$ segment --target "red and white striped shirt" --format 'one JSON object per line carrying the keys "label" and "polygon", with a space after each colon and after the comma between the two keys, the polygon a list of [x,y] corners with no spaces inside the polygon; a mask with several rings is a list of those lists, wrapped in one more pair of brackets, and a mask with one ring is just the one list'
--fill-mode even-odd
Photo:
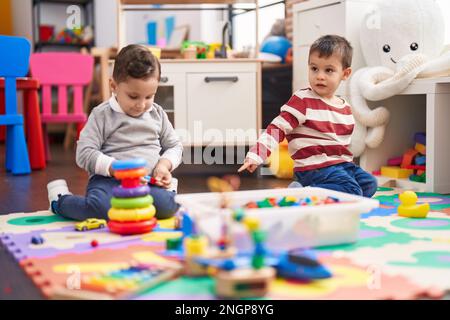
{"label": "red and white striped shirt", "polygon": [[303,89],[295,92],[288,102],[281,107],[281,112],[269,125],[266,130],[259,138],[257,144],[250,149],[247,156],[261,165],[284,138],[288,140],[288,150],[294,162],[294,171],[304,171],[321,168],[353,160],[353,155],[349,149],[352,134],[355,124],[350,105],[344,100],[343,104],[337,105],[327,102],[311,89]]}

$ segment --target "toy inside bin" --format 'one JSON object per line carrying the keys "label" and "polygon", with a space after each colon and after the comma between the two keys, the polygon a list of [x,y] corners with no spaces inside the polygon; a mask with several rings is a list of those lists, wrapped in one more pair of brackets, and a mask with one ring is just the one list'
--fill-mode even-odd
{"label": "toy inside bin", "polygon": [[[315,196],[321,199],[332,197],[340,201],[330,204],[245,209],[245,215],[258,217],[261,229],[267,231],[267,248],[271,250],[288,250],[297,248],[316,247],[357,242],[361,214],[369,212],[379,206],[378,200],[370,199],[330,190],[319,188],[307,187],[301,188],[274,189],[228,192],[224,193],[230,204],[228,209],[220,209],[221,193],[207,193],[181,194],[176,196],[176,201],[182,205],[194,220],[198,232],[204,234],[210,238],[212,242],[216,242],[220,236],[224,219],[230,219],[235,208],[242,208],[248,203],[254,201],[260,201],[268,197],[272,197],[280,199],[287,196],[291,196],[301,199]],[[251,250],[252,242],[243,224],[232,223],[230,233],[236,247],[240,250]]]}

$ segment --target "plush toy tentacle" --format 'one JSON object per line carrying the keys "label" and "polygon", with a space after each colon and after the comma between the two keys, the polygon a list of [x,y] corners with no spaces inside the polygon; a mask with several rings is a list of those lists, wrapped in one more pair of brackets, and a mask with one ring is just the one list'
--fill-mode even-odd
{"label": "plush toy tentacle", "polygon": [[435,59],[430,61],[425,64],[423,69],[418,75],[419,78],[432,77],[445,76],[450,75],[450,52],[448,52]]}
{"label": "plush toy tentacle", "polygon": [[359,85],[361,77],[364,77],[366,73],[371,70],[368,68],[364,68],[357,71],[350,81],[350,94],[353,112],[355,119],[365,126],[369,127],[373,127],[377,126],[384,125],[388,122],[389,116],[389,112],[386,108],[382,107],[371,110],[367,104],[365,97],[360,93],[360,89]]}
{"label": "plush toy tentacle", "polygon": [[361,76],[359,84],[362,94],[367,100],[376,101],[386,99],[395,95],[407,88],[416,76],[421,72],[425,65],[426,57],[423,55],[415,54],[406,56],[400,61],[398,63],[398,68],[395,72],[388,68],[384,67],[377,67],[371,68]]}
{"label": "plush toy tentacle", "polygon": [[357,120],[355,118],[355,125],[352,136],[350,147],[349,147],[354,157],[359,157],[364,151],[366,147],[366,142],[367,130],[366,126],[362,124]]}
{"label": "plush toy tentacle", "polygon": [[370,128],[366,137],[365,144],[370,148],[375,148],[377,147],[383,142],[385,133],[386,126],[377,126],[379,127]]}

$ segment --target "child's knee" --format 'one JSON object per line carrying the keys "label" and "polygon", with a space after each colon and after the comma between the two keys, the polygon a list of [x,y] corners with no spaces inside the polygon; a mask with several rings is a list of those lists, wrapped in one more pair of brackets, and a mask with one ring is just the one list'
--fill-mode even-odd
{"label": "child's knee", "polygon": [[363,194],[363,190],[358,186],[351,184],[350,185],[344,186],[343,187],[343,188],[345,191],[347,193],[359,196],[362,196]]}
{"label": "child's knee", "polygon": [[92,198],[88,200],[88,210],[92,212],[92,218],[95,218],[109,220],[108,216],[108,212],[111,207],[110,202],[111,201],[105,201],[104,199]]}
{"label": "child's knee", "polygon": [[169,199],[167,199],[167,201],[156,203],[155,202],[156,214],[156,218],[159,219],[167,219],[173,217],[179,208],[179,205],[175,202],[173,198]]}
{"label": "child's knee", "polygon": [[376,193],[378,186],[377,179],[373,176],[371,174],[369,179],[368,177],[368,181],[366,185],[363,190],[363,196],[366,197],[371,197]]}
{"label": "child's knee", "polygon": [[164,189],[153,187],[150,192],[152,196],[154,201],[153,203],[155,207],[156,211],[156,219],[167,219],[173,217],[177,210],[178,210],[179,206],[175,201],[175,193],[171,191],[168,191]]}

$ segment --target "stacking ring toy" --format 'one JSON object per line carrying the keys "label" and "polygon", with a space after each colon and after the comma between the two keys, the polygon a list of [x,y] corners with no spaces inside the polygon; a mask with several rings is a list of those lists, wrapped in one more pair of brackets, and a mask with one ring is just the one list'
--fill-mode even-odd
{"label": "stacking ring toy", "polygon": [[135,188],[141,186],[142,184],[140,180],[140,178],[136,178],[128,179],[129,178],[121,180],[121,184],[123,188]]}
{"label": "stacking ring toy", "polygon": [[147,185],[143,185],[133,188],[124,188],[120,186],[116,187],[113,188],[113,196],[119,198],[127,198],[142,197],[148,195],[150,191],[150,187]]}
{"label": "stacking ring toy", "polygon": [[119,209],[113,208],[109,209],[108,214],[109,219],[112,220],[122,222],[127,221],[127,222],[148,220],[154,217],[156,210],[153,205],[145,208],[131,209]]}
{"label": "stacking ring toy", "polygon": [[125,170],[136,169],[141,168],[146,166],[147,162],[145,159],[141,158],[137,158],[135,159],[117,160],[112,163],[112,169],[115,170]]}
{"label": "stacking ring toy", "polygon": [[143,208],[147,207],[153,204],[153,197],[149,195],[147,195],[142,197],[128,198],[117,198],[115,197],[111,198],[111,205],[113,208],[122,209],[126,209]]}
{"label": "stacking ring toy", "polygon": [[153,218],[145,221],[135,222],[119,222],[110,220],[108,223],[108,226],[111,232],[123,235],[138,234],[146,233],[152,231],[157,225],[157,218]]}
{"label": "stacking ring toy", "polygon": [[128,179],[138,178],[143,177],[147,175],[147,170],[144,168],[137,168],[139,169],[125,170],[118,170],[114,172],[114,174],[115,178],[119,180]]}

